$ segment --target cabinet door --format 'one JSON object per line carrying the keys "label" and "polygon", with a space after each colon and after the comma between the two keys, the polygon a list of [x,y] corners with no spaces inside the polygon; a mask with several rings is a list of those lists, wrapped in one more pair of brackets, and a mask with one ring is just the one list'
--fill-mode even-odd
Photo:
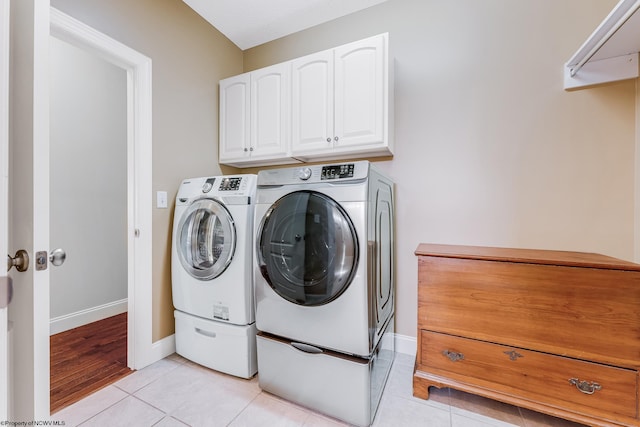
{"label": "cabinet door", "polygon": [[387,143],[386,138],[386,124],[388,97],[387,85],[388,81],[386,62],[387,46],[386,35],[381,35],[335,48],[335,132],[338,139],[335,143],[335,149],[339,150],[343,147],[383,145]]}
{"label": "cabinet door", "polygon": [[219,161],[222,162],[246,158],[249,156],[250,118],[250,75],[246,73],[223,80],[221,80],[219,86],[220,95],[219,117],[220,115],[219,132]]}
{"label": "cabinet door", "polygon": [[329,50],[297,59],[292,61],[292,154],[321,153],[331,150],[334,136],[333,125],[333,52]]}
{"label": "cabinet door", "polygon": [[251,143],[249,148],[252,159],[264,157],[285,156],[289,153],[290,140],[290,63],[283,63],[257,70],[251,73]]}

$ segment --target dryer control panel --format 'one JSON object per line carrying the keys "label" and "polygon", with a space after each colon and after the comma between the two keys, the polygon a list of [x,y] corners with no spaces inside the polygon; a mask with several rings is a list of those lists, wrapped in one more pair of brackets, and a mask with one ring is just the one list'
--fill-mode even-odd
{"label": "dryer control panel", "polygon": [[348,178],[353,178],[354,174],[354,163],[349,164],[333,165],[327,166],[323,166],[321,172],[321,180],[337,179]]}
{"label": "dryer control panel", "polygon": [[369,175],[370,163],[367,161],[355,161],[347,163],[320,165],[313,165],[298,167],[263,170],[258,173],[257,186],[293,185],[336,182],[345,183],[366,179]]}

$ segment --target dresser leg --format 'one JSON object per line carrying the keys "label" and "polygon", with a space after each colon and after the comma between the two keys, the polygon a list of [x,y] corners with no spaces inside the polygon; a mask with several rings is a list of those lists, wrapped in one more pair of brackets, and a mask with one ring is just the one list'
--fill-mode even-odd
{"label": "dresser leg", "polygon": [[420,371],[414,367],[413,382],[413,396],[416,397],[427,400],[429,399],[429,387],[434,386],[440,388],[444,386],[443,384],[436,382],[430,380],[424,377],[424,373]]}

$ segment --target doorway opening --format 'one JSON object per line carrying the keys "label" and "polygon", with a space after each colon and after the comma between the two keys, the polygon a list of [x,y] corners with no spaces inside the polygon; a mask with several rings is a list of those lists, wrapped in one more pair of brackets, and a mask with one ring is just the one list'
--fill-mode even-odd
{"label": "doorway opening", "polygon": [[[114,102],[119,105],[119,119],[124,123],[121,130],[122,146],[112,155],[118,158],[115,170],[108,167],[92,179],[88,179],[76,168],[67,180],[85,180],[78,188],[65,196],[69,199],[86,199],[85,203],[97,208],[80,215],[66,227],[87,227],[77,238],[76,242],[86,239],[86,244],[76,248],[66,248],[68,255],[67,264],[72,264],[75,249],[77,264],[58,267],[60,271],[51,271],[51,303],[57,302],[65,307],[50,311],[55,320],[51,326],[52,334],[98,320],[119,319],[114,324],[126,324],[126,330],[118,332],[120,341],[126,336],[126,366],[133,370],[142,368],[164,356],[158,353],[152,342],[151,207],[151,59],[51,7],[50,20],[50,33],[55,42],[63,42],[93,58],[106,63],[116,77],[114,84],[123,88],[122,97]],[[82,155],[65,155],[70,169],[82,163],[85,170],[95,171],[107,155],[100,150],[118,145],[114,138],[105,135],[106,130],[93,128],[91,124],[79,142],[80,146],[88,150]],[[61,298],[54,297],[56,276],[63,268],[81,270],[81,283],[75,283],[76,288],[68,292],[61,292]],[[118,237],[110,252],[97,256],[93,249],[112,237]],[[55,235],[67,237],[78,230],[56,229],[51,222],[51,244],[56,246]],[[52,222],[56,205],[71,204],[69,200],[53,201],[57,194],[52,190],[51,197]],[[77,116],[69,125],[76,130],[85,123],[83,118]],[[106,195],[115,188],[123,192],[114,198]],[[116,231],[102,232],[111,221]],[[50,156],[53,164],[56,148],[52,143]],[[83,260],[78,252],[89,252],[90,256]],[[51,111],[51,127],[55,127],[54,120],[55,112]],[[63,215],[69,215],[69,209],[63,205]],[[78,69],[79,73],[92,74],[86,69]],[[78,301],[88,294],[93,294],[85,301]],[[90,148],[91,143],[97,143],[97,147]],[[115,286],[113,282],[120,282],[121,287]],[[106,87],[107,93],[114,88]]]}
{"label": "doorway opening", "polygon": [[127,76],[125,70],[93,54],[54,37],[50,37],[49,64],[50,135],[49,144],[50,244],[69,255],[68,262],[50,269],[50,376],[51,380],[50,407],[52,412],[78,400],[93,391],[100,384],[117,379],[129,372],[126,361],[128,270],[127,239]]}

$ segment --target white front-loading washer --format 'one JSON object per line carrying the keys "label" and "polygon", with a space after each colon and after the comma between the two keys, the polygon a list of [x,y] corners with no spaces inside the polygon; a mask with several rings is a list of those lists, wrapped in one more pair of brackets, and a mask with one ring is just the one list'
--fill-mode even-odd
{"label": "white front-loading washer", "polygon": [[203,177],[187,179],[182,182],[177,194],[173,224],[171,265],[172,277],[172,294],[176,327],[175,337],[177,353],[204,366],[247,379],[257,372],[252,266],[254,205],[256,186],[256,175],[240,175]]}
{"label": "white front-loading washer", "polygon": [[265,390],[356,425],[369,425],[374,415],[393,360],[394,348],[392,336],[394,332],[394,237],[393,183],[367,161],[339,163],[259,171],[256,202],[254,274],[258,355],[260,369],[259,384]]}

